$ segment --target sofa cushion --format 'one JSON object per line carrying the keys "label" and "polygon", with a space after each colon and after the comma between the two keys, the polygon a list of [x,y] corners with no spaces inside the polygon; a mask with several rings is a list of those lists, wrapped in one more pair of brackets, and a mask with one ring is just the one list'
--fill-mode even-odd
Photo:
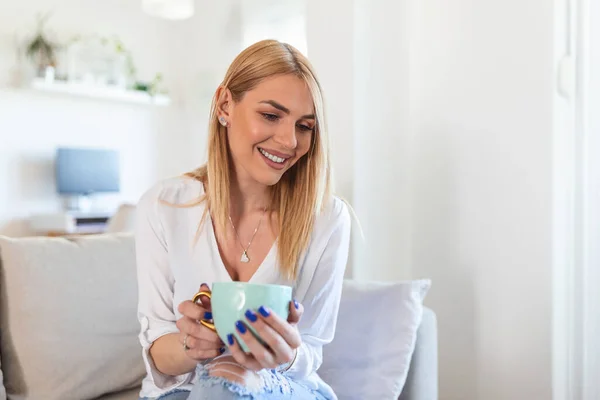
{"label": "sofa cushion", "polygon": [[2,272],[0,284],[0,347],[3,361],[4,381],[9,398],[45,400],[88,399],[138,386],[145,374],[138,337],[139,328],[136,317],[137,297],[134,239],[130,233],[69,238],[0,238],[0,257],[2,261]]}
{"label": "sofa cushion", "polygon": [[344,284],[335,337],[333,341],[323,349],[323,363],[318,373],[334,390],[340,399],[349,400],[376,399],[396,399],[400,396],[407,377],[423,312],[423,301],[431,285],[430,280],[420,280],[392,283],[359,282],[346,280]]}
{"label": "sofa cushion", "polygon": [[130,389],[122,391],[115,393],[108,394],[99,398],[94,400],[138,400],[139,398],[140,388],[133,388],[135,389]]}

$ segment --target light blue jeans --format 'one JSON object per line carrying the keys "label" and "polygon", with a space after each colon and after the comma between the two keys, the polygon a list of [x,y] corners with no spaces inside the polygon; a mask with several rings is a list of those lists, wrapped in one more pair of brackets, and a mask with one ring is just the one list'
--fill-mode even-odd
{"label": "light blue jeans", "polygon": [[[156,400],[184,400],[188,399],[190,393],[189,391],[179,390],[175,390],[173,391],[165,394],[157,398]],[[141,398],[141,397],[137,400],[151,400],[153,399],[145,398]]]}
{"label": "light blue jeans", "polygon": [[284,394],[281,390],[267,391],[260,393],[252,393],[243,388],[238,385],[228,382],[223,379],[219,379],[220,382],[214,381],[209,382],[200,380],[191,392],[181,390],[168,393],[158,398],[157,400],[280,400],[290,399],[297,400],[326,400],[322,395],[292,381],[290,381],[290,391]]}
{"label": "light blue jeans", "polygon": [[[260,388],[253,390],[239,384],[231,382],[225,378],[210,376],[207,369],[200,365],[196,369],[198,379],[186,400],[284,400],[288,399],[299,400],[327,400],[324,396],[296,382],[284,375],[273,370],[263,370],[258,372],[262,381],[262,385]],[[181,398],[174,397],[164,400],[180,400]]]}
{"label": "light blue jeans", "polygon": [[325,397],[292,381],[290,385],[292,389],[289,393],[285,394],[278,390],[270,392],[241,394],[246,390],[232,383],[220,382],[212,382],[207,385],[205,381],[200,381],[191,392],[181,390],[168,393],[158,398],[157,400],[251,400],[283,400],[287,399],[300,400],[325,400]]}
{"label": "light blue jeans", "polygon": [[[245,387],[220,377],[210,377],[206,372],[202,372],[191,392],[181,390],[177,390],[163,395],[155,400],[289,400],[327,400],[324,396],[319,393],[307,388],[288,378],[274,371],[266,371],[262,371],[264,385],[259,391],[252,391]],[[150,400],[141,398],[139,400]]]}

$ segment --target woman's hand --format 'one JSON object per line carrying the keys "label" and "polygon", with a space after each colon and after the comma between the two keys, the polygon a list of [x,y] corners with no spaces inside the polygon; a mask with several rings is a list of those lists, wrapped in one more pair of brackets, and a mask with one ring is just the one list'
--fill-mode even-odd
{"label": "woman's hand", "polygon": [[[246,311],[246,320],[236,322],[236,330],[251,352],[246,353],[242,350],[233,335],[228,335],[229,347],[232,355],[239,364],[251,370],[257,371],[263,369],[274,369],[284,364],[290,363],[294,360],[298,348],[301,344],[301,337],[297,325],[303,312],[303,306],[295,301],[290,303],[290,313],[287,321],[281,318],[266,307],[260,307],[257,311],[251,310]],[[266,345],[261,344],[246,326],[252,326]]]}
{"label": "woman's hand", "polygon": [[[178,308],[183,317],[177,321],[176,325],[180,331],[179,340],[187,356],[195,360],[200,361],[213,358],[221,354],[225,351],[224,344],[215,332],[199,323],[200,319],[212,319],[210,300],[206,296],[202,296],[201,299],[202,304],[196,304],[189,300],[181,303]],[[210,291],[207,285],[203,284],[200,289],[202,291]]]}

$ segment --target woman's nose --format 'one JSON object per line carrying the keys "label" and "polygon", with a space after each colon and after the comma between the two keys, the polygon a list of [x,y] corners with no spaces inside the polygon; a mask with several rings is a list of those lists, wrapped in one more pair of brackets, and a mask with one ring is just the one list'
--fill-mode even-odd
{"label": "woman's nose", "polygon": [[279,144],[288,149],[295,149],[297,146],[296,128],[295,123],[291,129],[289,126],[281,126],[276,135],[276,140]]}

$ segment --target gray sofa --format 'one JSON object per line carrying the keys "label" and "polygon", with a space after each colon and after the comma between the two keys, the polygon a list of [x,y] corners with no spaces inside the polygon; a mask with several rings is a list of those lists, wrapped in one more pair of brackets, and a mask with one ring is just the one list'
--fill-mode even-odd
{"label": "gray sofa", "polygon": [[[0,379],[3,373],[4,386],[0,385],[0,400],[8,398],[22,400],[82,400],[87,399],[110,400],[136,400],[138,396],[141,379],[145,373],[137,336],[139,331],[136,315],[137,299],[134,242],[131,234],[106,234],[93,237],[65,238],[34,238],[12,239],[0,237]],[[410,361],[410,368],[399,400],[437,400],[437,331],[435,314],[426,307],[417,333],[415,350]],[[336,360],[327,360],[331,365]]]}
{"label": "gray sofa", "polygon": [[425,307],[423,311],[423,319],[418,330],[414,353],[413,354],[407,379],[399,400],[438,400],[438,363],[437,332],[437,321],[435,313],[430,309]]}

